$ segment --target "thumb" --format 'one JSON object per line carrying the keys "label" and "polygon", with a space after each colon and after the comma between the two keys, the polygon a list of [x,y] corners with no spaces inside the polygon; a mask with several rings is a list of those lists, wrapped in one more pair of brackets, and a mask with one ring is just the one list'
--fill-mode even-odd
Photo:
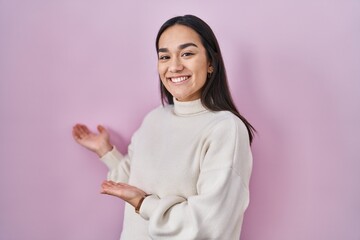
{"label": "thumb", "polygon": [[106,130],[102,125],[98,125],[97,128],[100,134],[101,133],[102,133],[106,131]]}

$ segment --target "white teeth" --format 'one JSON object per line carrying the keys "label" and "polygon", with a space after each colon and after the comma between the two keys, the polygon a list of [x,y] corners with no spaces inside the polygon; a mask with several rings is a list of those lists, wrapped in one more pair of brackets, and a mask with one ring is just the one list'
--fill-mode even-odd
{"label": "white teeth", "polygon": [[188,77],[179,77],[175,78],[170,78],[171,81],[175,83],[178,83],[184,81],[188,79]]}

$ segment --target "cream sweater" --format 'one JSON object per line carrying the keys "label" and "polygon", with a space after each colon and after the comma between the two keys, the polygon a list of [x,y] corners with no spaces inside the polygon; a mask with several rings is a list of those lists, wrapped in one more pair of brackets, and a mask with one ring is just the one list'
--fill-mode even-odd
{"label": "cream sweater", "polygon": [[162,106],[150,112],[145,118],[140,128],[136,131],[131,140],[127,155],[123,155],[114,149],[103,156],[102,161],[109,167],[108,179],[117,182],[125,182],[135,186],[152,195],[144,199],[140,210],[140,214],[136,214],[132,206],[126,203],[123,229],[121,239],[126,240],[164,239],[169,240],[211,239],[228,240],[239,240],[244,213],[249,203],[249,182],[252,166],[252,157],[247,129],[240,119],[228,111],[213,112],[205,109],[199,100],[188,102],[179,102],[175,101],[174,105]]}

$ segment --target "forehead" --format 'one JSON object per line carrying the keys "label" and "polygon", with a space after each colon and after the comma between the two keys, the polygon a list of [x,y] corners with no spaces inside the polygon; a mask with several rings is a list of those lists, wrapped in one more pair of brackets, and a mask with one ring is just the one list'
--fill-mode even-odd
{"label": "forehead", "polygon": [[187,43],[194,43],[199,46],[202,46],[201,40],[199,35],[192,29],[189,27],[181,25],[174,25],[165,30],[160,37],[158,45],[159,45],[159,48],[169,48],[176,47],[182,44]]}

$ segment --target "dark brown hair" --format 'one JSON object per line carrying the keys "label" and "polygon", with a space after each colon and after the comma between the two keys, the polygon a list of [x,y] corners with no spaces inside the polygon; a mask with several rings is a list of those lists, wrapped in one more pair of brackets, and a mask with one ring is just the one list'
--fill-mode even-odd
{"label": "dark brown hair", "polygon": [[[207,52],[207,56],[213,68],[213,71],[211,75],[207,80],[202,90],[201,101],[206,108],[213,111],[230,111],[242,120],[246,126],[249,134],[250,143],[252,142],[255,130],[251,124],[241,115],[234,104],[229,90],[225,68],[219,45],[217,40],[211,28],[201,19],[192,15],[185,15],[172,18],[165,22],[161,27],[156,38],[156,50],[158,53],[159,45],[159,40],[163,32],[170,27],[177,24],[186,26],[194,30],[200,37],[202,43]],[[162,103],[174,104],[172,94],[165,88],[160,79],[160,87]]]}

